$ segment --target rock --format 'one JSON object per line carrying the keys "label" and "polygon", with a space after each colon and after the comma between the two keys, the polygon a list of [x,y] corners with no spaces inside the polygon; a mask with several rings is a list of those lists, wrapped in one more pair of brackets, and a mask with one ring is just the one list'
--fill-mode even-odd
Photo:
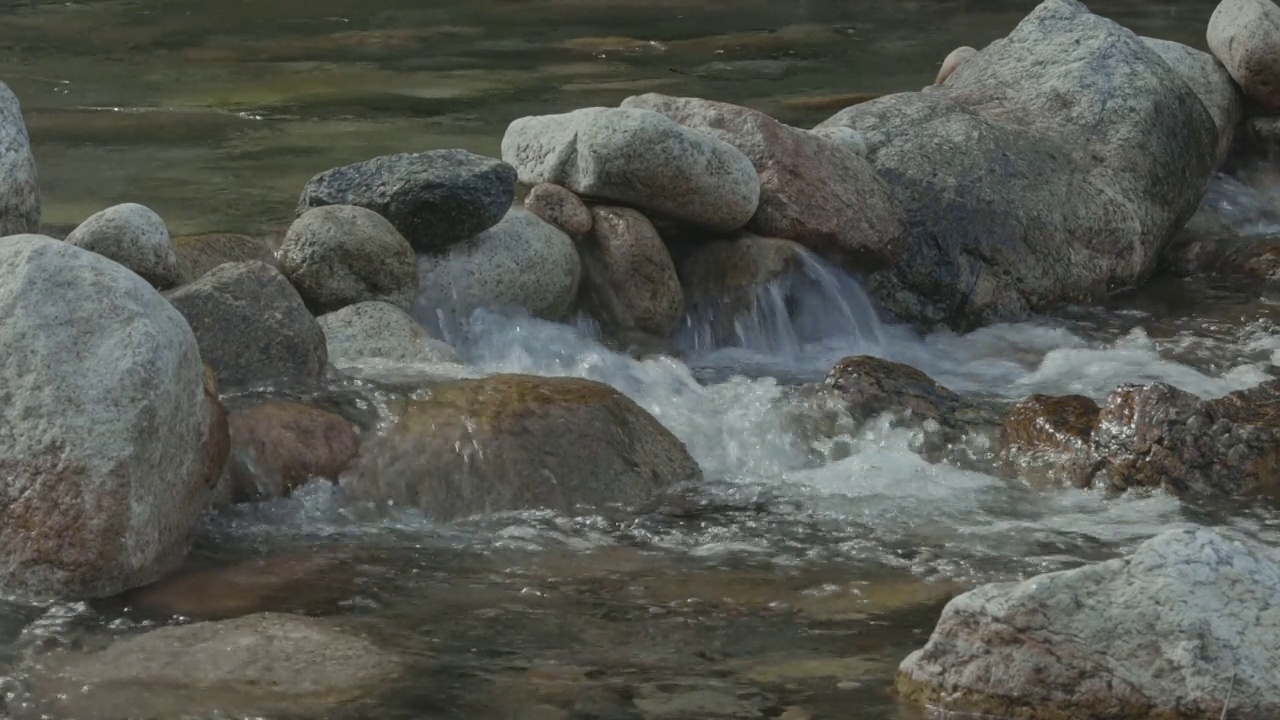
{"label": "rock", "polygon": [[5,83],[0,82],[0,237],[25,233],[39,232],[41,217],[41,202],[36,164],[30,148],[30,142],[18,99]]}
{"label": "rock", "polygon": [[502,219],[514,199],[516,172],[506,163],[462,150],[439,150],[421,153],[389,155],[326,171],[312,178],[302,193],[297,212],[299,216],[311,208],[326,205],[354,205],[374,211],[389,220],[416,251],[423,252],[440,251],[462,242],[491,227]]}
{"label": "rock", "polygon": [[327,479],[335,481],[359,453],[360,444],[353,425],[340,415],[295,402],[275,401],[235,410],[230,414],[229,423],[232,449],[228,466],[231,502],[251,502],[283,497],[312,479]]}
{"label": "rock", "polygon": [[676,258],[676,265],[688,305],[726,309],[731,316],[746,309],[753,299],[755,292],[767,284],[795,270],[801,261],[803,247],[791,241],[745,234],[733,239],[709,241],[690,247]]}
{"label": "rock", "polygon": [[29,600],[72,599],[111,595],[156,579],[182,562],[226,456],[215,390],[210,394],[195,337],[181,316],[138,275],[103,257],[41,235],[20,235],[0,239],[0,382],[5,401],[0,402],[0,583],[5,595]]}
{"label": "rock", "polygon": [[268,264],[275,264],[274,250],[265,239],[236,234],[217,233],[200,235],[181,236],[172,239],[177,261],[178,273],[178,285],[184,285],[195,281],[214,268],[224,264],[256,261]]}
{"label": "rock", "polygon": [[1158,54],[1178,73],[1197,95],[1213,118],[1218,132],[1218,142],[1215,154],[1214,169],[1222,166],[1230,153],[1236,130],[1243,118],[1243,110],[1239,90],[1228,72],[1212,55],[1172,41],[1143,37],[1143,41]]}
{"label": "rock", "polygon": [[622,107],[656,111],[683,125],[723,141],[739,149],[752,162],[760,181],[759,205],[748,227],[757,234],[792,240],[836,262],[862,271],[880,268],[897,261],[906,243],[906,217],[889,189],[861,153],[843,143],[784,125],[758,111],[734,105],[699,99],[649,94],[625,99]]}
{"label": "rock", "polygon": [[1207,41],[1211,52],[1223,65],[1245,94],[1271,113],[1280,113],[1280,7],[1269,0],[1223,0],[1216,8],[1210,19],[1207,32]]}
{"label": "rock", "polygon": [[1206,529],[1167,531],[1145,542],[1129,557],[1009,583],[987,585],[955,598],[947,607],[924,648],[909,655],[899,668],[897,688],[905,698],[945,711],[1030,720],[1077,718],[1166,718],[1170,720],[1206,720],[1220,717],[1231,695],[1230,718],[1261,720],[1280,715],[1280,687],[1274,682],[1275,648],[1280,646],[1280,607],[1273,602],[1280,590],[1280,561],[1272,548],[1227,538]]}
{"label": "rock", "polygon": [[314,314],[323,314],[365,301],[384,301],[409,311],[418,289],[416,254],[411,246],[389,222],[375,212],[357,206],[331,205],[314,208],[305,212],[291,225],[279,253],[281,272],[289,279]]}
{"label": "rock", "polygon": [[934,83],[936,85],[941,85],[964,63],[978,54],[977,49],[967,46],[962,46],[950,52],[943,61]]}
{"label": "rock", "polygon": [[673,262],[662,239],[651,223],[640,212],[628,208],[597,206],[592,209],[594,231],[581,245],[585,278],[593,294],[615,327],[666,336],[676,327],[684,311],[683,293]]}
{"label": "rock", "polygon": [[342,482],[355,497],[419,509],[430,517],[444,521],[484,514],[537,508],[566,513],[616,504],[634,506],[673,484],[697,479],[701,472],[682,442],[638,405],[606,384],[574,378],[497,375],[481,379],[452,382],[431,389],[426,399],[410,401],[384,437],[368,442],[355,468]]}
{"label": "rock", "polygon": [[528,184],[553,183],[583,195],[634,205],[662,216],[715,230],[730,231],[744,227],[756,211],[760,196],[760,181],[750,161],[732,145],[677,124],[663,115],[645,110],[609,108],[587,108],[565,114],[521,118],[510,124],[502,141],[502,158],[517,169],[520,181]]}
{"label": "rock", "polygon": [[318,320],[326,339],[329,361],[338,366],[348,365],[364,360],[377,359],[408,363],[434,363],[457,362],[456,351],[446,343],[433,338],[409,315],[398,307],[384,302],[371,301],[345,307],[341,310],[321,316]]}
{"label": "rock", "polygon": [[132,270],[158,289],[164,290],[178,285],[180,278],[176,256],[167,227],[162,219],[151,209],[134,202],[110,207],[89,217],[66,237],[66,242],[106,257]]}
{"label": "rock", "polygon": [[523,208],[512,208],[502,222],[465,243],[452,247],[446,253],[424,255],[419,257],[420,293],[414,312],[434,316],[437,311],[445,310],[464,315],[477,308],[521,308],[538,317],[557,320],[567,313],[575,298],[582,271],[581,262],[573,240],[558,229]]}
{"label": "rock", "polygon": [[1115,289],[1139,284],[1152,272],[1164,245],[1195,211],[1211,170],[1219,136],[1211,115],[1185,80],[1132,32],[1090,13],[1076,0],[1045,0],[1009,36],[986,47],[941,85],[922,92],[891,95],[841,111],[819,127],[846,126],[864,134],[869,160],[906,210],[910,235],[903,261],[869,278],[869,290],[892,312],[918,322],[966,329],[988,323],[1019,318],[1066,302],[1091,301]]}
{"label": "rock", "polygon": [[401,674],[405,664],[402,658],[332,621],[275,613],[263,613],[230,620],[166,627],[121,640],[103,650],[88,654],[62,650],[41,657],[41,668],[32,680],[36,696],[47,700],[59,716],[90,720],[115,720],[126,717],[260,716],[264,715],[315,716],[377,692]]}
{"label": "rock", "polygon": [[1099,407],[1091,398],[1078,395],[1056,397],[1035,394],[1015,405],[1006,415],[1000,429],[999,440],[1001,458],[1016,466],[1021,475],[1029,468],[1048,469],[1052,476],[1078,486],[1086,485],[1089,481],[1088,458],[1094,429],[1098,423]]}
{"label": "rock", "polygon": [[584,236],[592,230],[593,222],[590,208],[572,191],[557,185],[543,183],[532,188],[526,198],[524,204],[527,209],[571,236],[576,237]]}
{"label": "rock", "polygon": [[195,333],[203,357],[216,373],[219,384],[238,387],[277,379],[316,379],[323,375],[328,362],[324,334],[295,289],[275,268],[260,262],[222,264],[195,281],[168,293],[167,298],[183,315]]}
{"label": "rock", "polygon": [[825,390],[836,393],[856,422],[865,422],[888,412],[901,413],[908,419],[918,422],[933,421],[945,426],[955,425],[960,418],[974,413],[969,404],[953,391],[937,383],[925,373],[908,365],[870,356],[851,356],[843,359],[834,366],[822,384]]}

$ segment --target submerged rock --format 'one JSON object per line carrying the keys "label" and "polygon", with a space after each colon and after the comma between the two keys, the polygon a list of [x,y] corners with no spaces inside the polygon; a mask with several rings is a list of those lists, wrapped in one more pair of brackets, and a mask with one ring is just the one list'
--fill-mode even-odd
{"label": "submerged rock", "polygon": [[60,716],[88,720],[119,720],[123,718],[158,717],[300,715],[313,717],[381,690],[404,670],[404,659],[332,621],[277,613],[263,613],[235,619],[162,628],[119,641],[103,650],[86,654],[63,650],[40,658],[42,666],[31,681],[38,697],[46,699]]}
{"label": "submerged rock", "polygon": [[1244,114],[1239,90],[1229,74],[1212,55],[1175,42],[1143,37],[1143,41],[1160,55],[1187,83],[1200,99],[1213,118],[1218,132],[1218,142],[1215,154],[1214,168],[1220,167],[1228,158],[1236,132]]}
{"label": "submerged rock", "polygon": [[442,253],[423,255],[419,257],[420,295],[415,304],[415,314],[432,316],[441,311],[463,316],[477,308],[520,308],[545,319],[558,320],[567,313],[576,295],[582,271],[581,261],[573,240],[556,227],[523,208],[513,207],[500,223],[477,236]]}
{"label": "submerged rock", "polygon": [[428,363],[457,362],[456,351],[446,343],[435,339],[407,313],[395,306],[384,302],[371,301],[345,307],[341,310],[321,316],[318,321],[325,335],[329,360],[337,366],[349,365],[364,360],[377,359],[409,363]]}
{"label": "submerged rock", "polygon": [[762,113],[736,105],[699,99],[648,94],[625,99],[622,107],[656,111],[685,126],[726,142],[740,150],[752,162],[760,181],[759,205],[748,227],[757,234],[792,240],[845,266],[864,271],[888,266],[899,258],[906,243],[906,217],[891,192],[862,154],[843,143],[785,125]]}
{"label": "submerged rock", "polygon": [[749,159],[727,142],[679,125],[661,114],[645,110],[596,107],[564,114],[521,118],[510,124],[502,141],[503,158],[517,169],[521,183],[552,183],[586,196],[626,203],[662,216],[715,230],[732,231],[744,227],[756,211],[760,196],[760,181]]}
{"label": "submerged rock", "polygon": [[602,306],[612,325],[619,329],[640,331],[665,338],[675,328],[684,311],[683,293],[675,267],[662,238],[644,215],[630,208],[598,206],[592,209],[594,231],[580,243],[586,280],[596,300]]}
{"label": "submerged rock", "polygon": [[182,561],[227,454],[216,391],[207,384],[196,339],[182,316],[139,276],[103,257],[44,236],[22,235],[0,238],[0,382],[5,399],[0,405],[0,594],[36,600],[100,597],[150,582]]}
{"label": "submerged rock", "polygon": [[312,479],[337,480],[359,453],[360,443],[354,427],[341,415],[295,402],[275,401],[235,410],[229,416],[231,451],[228,465],[229,499],[233,502],[250,502],[283,497]]}
{"label": "submerged rock", "polygon": [[260,262],[222,264],[194,282],[167,293],[168,299],[185,317],[200,344],[201,354],[217,375],[219,384],[239,386],[279,379],[314,379],[322,376],[328,363],[324,334],[296,290],[275,268]]}
{"label": "submerged rock", "polygon": [[904,697],[947,711],[1036,720],[1075,718],[1167,718],[1171,720],[1207,720],[1221,716],[1231,690],[1230,718],[1261,720],[1280,716],[1280,688],[1273,679],[1280,642],[1280,560],[1273,549],[1224,537],[1208,530],[1174,530],[1146,541],[1129,557],[1033,578],[1024,582],[987,585],[957,597],[946,608],[925,648],[909,655],[899,668],[897,688]]}
{"label": "submerged rock", "polygon": [[309,308],[316,314],[323,314],[366,301],[386,301],[408,312],[417,293],[419,280],[415,253],[407,241],[385,218],[366,208],[344,205],[331,205],[311,209],[301,215],[290,227],[279,253],[281,270],[299,292]]}
{"label": "submerged rock", "polygon": [[1245,94],[1272,113],[1280,112],[1280,7],[1270,0],[1223,0],[1216,8],[1210,19],[1207,32],[1208,47],[1239,85]]}
{"label": "submerged rock", "polygon": [[25,233],[39,232],[41,217],[41,203],[36,164],[31,151],[29,138],[18,100],[6,84],[0,81],[0,237]]}
{"label": "submerged rock", "polygon": [[439,150],[421,153],[389,155],[326,171],[311,179],[302,193],[297,212],[299,216],[311,208],[326,205],[354,205],[374,211],[388,219],[418,252],[439,251],[466,240],[500,222],[514,199],[516,173],[507,163],[461,150]]}
{"label": "submerged rock", "polygon": [[230,233],[199,234],[172,238],[178,269],[178,285],[184,285],[195,281],[211,270],[224,264],[256,261],[268,264],[275,263],[274,251],[266,239]]}
{"label": "submerged rock", "polygon": [[529,192],[524,203],[527,209],[571,236],[576,237],[584,236],[592,230],[593,220],[590,209],[577,194],[558,185],[545,183],[534,186]]}
{"label": "submerged rock", "polygon": [[840,112],[819,127],[846,126],[864,134],[870,162],[906,209],[910,237],[903,261],[871,278],[871,290],[889,309],[906,318],[964,329],[987,323],[1018,318],[1059,303],[1090,300],[1115,289],[1143,282],[1154,268],[1162,247],[1196,210],[1212,167],[1219,136],[1212,117],[1185,80],[1132,32],[1093,14],[1075,0],[1045,0],[1007,38],[994,42],[962,65],[945,83],[922,92],[891,95]]}
{"label": "submerged rock", "polygon": [[360,460],[342,483],[355,497],[418,509],[430,517],[445,521],[477,515],[528,509],[548,509],[563,513],[618,504],[632,507],[674,484],[699,478],[700,470],[683,443],[641,407],[606,384],[574,378],[499,375],[449,383],[431,388],[426,399],[409,401],[385,436],[367,443]]}
{"label": "submerged rock", "polygon": [[66,237],[66,242],[106,257],[132,270],[156,288],[163,290],[176,286],[180,279],[177,257],[166,224],[153,210],[135,203],[128,203],[110,207],[89,217]]}

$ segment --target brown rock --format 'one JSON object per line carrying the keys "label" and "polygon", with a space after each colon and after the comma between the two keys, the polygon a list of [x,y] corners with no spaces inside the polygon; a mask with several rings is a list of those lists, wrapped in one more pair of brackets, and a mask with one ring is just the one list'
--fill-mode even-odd
{"label": "brown rock", "polygon": [[916,420],[933,420],[947,426],[968,405],[959,395],[936,382],[925,373],[908,365],[869,356],[853,356],[844,358],[833,367],[824,383],[824,387],[838,393],[850,413],[858,420],[866,421],[886,412],[905,412],[909,418]]}
{"label": "brown rock", "polygon": [[210,428],[205,448],[206,457],[204,473],[200,481],[208,488],[215,487],[225,470],[230,452],[230,437],[227,411],[218,394],[215,373],[207,363],[204,367],[204,393],[209,405]]}
{"label": "brown rock", "polygon": [[1078,395],[1055,397],[1037,394],[1031,396],[1014,406],[1005,417],[1000,429],[1000,457],[1023,467],[1048,466],[1055,476],[1077,485],[1088,484],[1087,466],[1093,431],[1097,423],[1100,409],[1092,399]]}
{"label": "brown rock", "polygon": [[274,263],[274,254],[270,245],[265,239],[235,234],[215,233],[211,234],[183,236],[172,238],[178,262],[179,285],[184,285],[198,279],[210,270],[220,265],[235,262],[261,261],[270,264]]}
{"label": "brown rock", "polygon": [[861,154],[846,144],[785,125],[757,111],[739,106],[699,99],[649,94],[626,99],[621,106],[659,112],[686,126],[734,145],[750,159],[761,181],[760,203],[748,229],[763,235],[793,240],[837,262],[867,272],[887,266],[899,259],[906,245],[906,216],[888,188]]}
{"label": "brown rock", "polygon": [[943,84],[963,63],[970,59],[978,53],[976,49],[967,46],[963,46],[954,50],[944,59],[934,84],[939,85]]}
{"label": "brown rock", "polygon": [[577,237],[584,236],[592,230],[593,222],[591,211],[577,194],[561,186],[547,183],[543,183],[533,187],[526,197],[524,203],[526,208],[546,221],[558,227],[570,236]]}
{"label": "brown rock", "polygon": [[739,309],[747,304],[755,291],[769,282],[794,270],[798,264],[804,248],[792,241],[746,234],[731,240],[713,240],[690,246],[676,258],[676,266],[689,306],[726,304]]}
{"label": "brown rock", "polygon": [[658,232],[643,214],[630,208],[598,206],[592,209],[594,231],[580,246],[588,287],[615,326],[665,336],[675,328],[684,310],[683,292],[672,260]]}
{"label": "brown rock", "polygon": [[1223,0],[1211,16],[1207,32],[1207,39],[1210,50],[1226,68],[1245,94],[1271,112],[1280,112],[1280,7],[1270,0]]}
{"label": "brown rock", "polygon": [[295,402],[280,401],[267,403],[237,410],[231,414],[229,423],[232,448],[229,477],[232,502],[256,501],[285,496],[312,478],[337,479],[359,453],[359,440],[351,424],[339,415]]}

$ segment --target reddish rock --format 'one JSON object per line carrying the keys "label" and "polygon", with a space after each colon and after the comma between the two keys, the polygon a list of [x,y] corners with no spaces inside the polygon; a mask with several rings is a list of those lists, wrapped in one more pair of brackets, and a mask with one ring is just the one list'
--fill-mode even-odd
{"label": "reddish rock", "polygon": [[1092,399],[1078,395],[1056,397],[1038,394],[1031,396],[1014,406],[1007,414],[1001,426],[999,438],[1001,458],[1016,465],[1020,472],[1032,467],[1044,466],[1056,477],[1078,486],[1087,484],[1089,477],[1087,469],[1093,432],[1098,420],[1100,409]]}
{"label": "reddish rock", "polygon": [[1245,94],[1271,112],[1280,112],[1280,8],[1271,0],[1223,0],[1211,17],[1207,32],[1207,39],[1210,50],[1226,68]]}
{"label": "reddish rock", "polygon": [[674,329],[684,311],[683,293],[674,264],[662,239],[647,218],[638,211],[627,208],[599,206],[592,208],[594,231],[579,246],[589,288],[616,327],[666,336]]}
{"label": "reddish rock", "polygon": [[544,220],[558,227],[566,233],[575,237],[584,236],[592,230],[593,222],[591,211],[577,194],[561,186],[548,183],[544,183],[535,186],[531,189],[524,202],[526,208]]}
{"label": "reddish rock", "polygon": [[264,500],[288,495],[292,490],[313,478],[337,479],[359,453],[359,441],[352,424],[337,414],[294,402],[267,403],[237,410],[231,414],[229,421],[232,450],[228,476],[232,502]]}

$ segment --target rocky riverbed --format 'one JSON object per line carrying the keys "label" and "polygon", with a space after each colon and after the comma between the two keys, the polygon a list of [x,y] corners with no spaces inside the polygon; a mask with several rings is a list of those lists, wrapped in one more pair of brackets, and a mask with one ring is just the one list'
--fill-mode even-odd
{"label": "rocky riverbed", "polygon": [[[1280,571],[1280,196],[1270,166],[1280,72],[1280,9],[1268,0],[1224,0],[1207,23],[1207,51],[1140,35],[1072,0],[1044,0],[1000,40],[951,53],[929,87],[839,103],[830,118],[801,127],[733,102],[643,92],[615,104],[513,118],[492,157],[464,149],[395,152],[315,172],[280,232],[172,234],[168,219],[132,201],[92,212],[64,233],[43,217],[39,167],[18,96],[0,85],[0,710],[16,719],[153,717],[918,718],[933,710],[1035,719],[1274,717]],[[590,48],[632,45],[607,37]]]}

